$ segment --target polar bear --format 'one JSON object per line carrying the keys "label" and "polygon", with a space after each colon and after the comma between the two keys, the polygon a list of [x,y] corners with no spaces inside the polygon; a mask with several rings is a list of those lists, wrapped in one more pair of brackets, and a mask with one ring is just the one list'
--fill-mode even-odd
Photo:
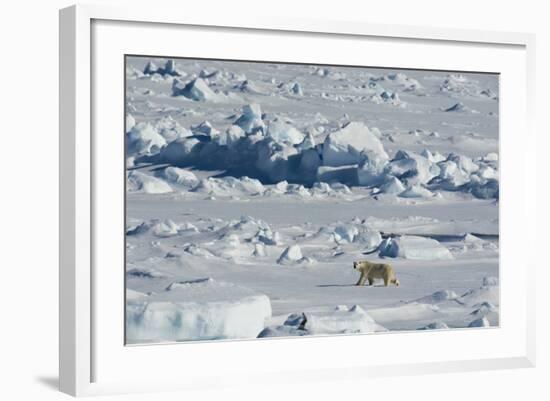
{"label": "polar bear", "polygon": [[357,270],[361,273],[360,277],[356,285],[360,286],[364,285],[366,280],[368,280],[369,285],[373,285],[374,279],[384,279],[384,285],[387,286],[390,284],[395,284],[397,287],[400,284],[396,277],[392,266],[388,264],[382,263],[374,263],[364,260],[362,261],[353,261],[353,268]]}

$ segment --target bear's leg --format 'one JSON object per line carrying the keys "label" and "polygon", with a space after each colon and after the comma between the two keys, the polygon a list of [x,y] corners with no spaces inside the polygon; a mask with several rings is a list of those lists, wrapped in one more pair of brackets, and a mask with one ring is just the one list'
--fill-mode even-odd
{"label": "bear's leg", "polygon": [[384,286],[386,286],[386,288],[389,284],[389,279],[388,277],[384,277]]}
{"label": "bear's leg", "polygon": [[374,282],[374,279],[372,278],[368,278],[369,287],[370,286],[372,286]]}
{"label": "bear's leg", "polygon": [[364,284],[365,278],[365,274],[362,272],[358,281],[356,284],[356,286],[362,286]]}

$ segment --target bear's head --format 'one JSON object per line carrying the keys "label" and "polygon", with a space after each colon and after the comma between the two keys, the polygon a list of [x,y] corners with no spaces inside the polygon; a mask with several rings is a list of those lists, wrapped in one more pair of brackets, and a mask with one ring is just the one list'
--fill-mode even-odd
{"label": "bear's head", "polygon": [[361,268],[365,265],[369,263],[370,262],[364,261],[354,261],[353,264],[353,268],[356,269]]}

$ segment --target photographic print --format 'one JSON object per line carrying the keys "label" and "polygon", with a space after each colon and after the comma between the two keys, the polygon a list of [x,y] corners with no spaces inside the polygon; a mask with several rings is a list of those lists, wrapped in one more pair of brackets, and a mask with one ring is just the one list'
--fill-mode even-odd
{"label": "photographic print", "polygon": [[125,316],[126,344],[140,344],[411,331],[488,328],[499,326],[499,75],[493,73],[422,70],[370,67],[159,57],[127,55],[125,59],[125,201]]}

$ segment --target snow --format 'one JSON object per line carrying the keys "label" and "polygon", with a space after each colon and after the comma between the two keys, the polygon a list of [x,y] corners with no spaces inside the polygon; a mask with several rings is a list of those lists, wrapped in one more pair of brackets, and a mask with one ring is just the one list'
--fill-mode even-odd
{"label": "snow", "polygon": [[234,284],[207,279],[173,283],[162,292],[146,297],[130,297],[127,301],[126,323],[127,337],[136,342],[155,342],[246,338],[255,337],[263,330],[267,319],[271,317],[271,306],[268,297]]}
{"label": "snow", "polygon": [[380,248],[380,256],[395,258],[399,257],[402,258],[414,260],[439,260],[452,259],[453,257],[449,250],[444,246],[440,244],[437,240],[418,236],[409,235],[392,238],[388,238],[381,243]]}

